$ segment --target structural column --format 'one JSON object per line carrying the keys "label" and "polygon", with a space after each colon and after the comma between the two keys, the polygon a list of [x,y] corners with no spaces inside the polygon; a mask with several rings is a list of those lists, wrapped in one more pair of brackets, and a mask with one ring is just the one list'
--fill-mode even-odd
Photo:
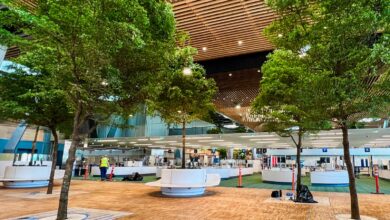
{"label": "structural column", "polygon": [[0,45],[0,65],[1,67],[1,63],[2,63],[4,59],[6,54],[7,48],[6,46]]}

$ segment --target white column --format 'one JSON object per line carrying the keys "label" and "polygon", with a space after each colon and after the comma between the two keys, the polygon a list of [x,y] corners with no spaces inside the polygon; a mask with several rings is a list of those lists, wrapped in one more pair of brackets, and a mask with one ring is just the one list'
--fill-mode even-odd
{"label": "white column", "polygon": [[228,158],[231,159],[233,159],[233,156],[234,148],[229,148],[228,151],[229,149],[228,153],[229,152]]}
{"label": "white column", "polygon": [[252,148],[252,159],[256,159],[257,157],[256,152],[256,148]]}
{"label": "white column", "polygon": [[1,65],[1,64],[4,59],[6,54],[7,48],[6,46],[0,45],[0,67]]}

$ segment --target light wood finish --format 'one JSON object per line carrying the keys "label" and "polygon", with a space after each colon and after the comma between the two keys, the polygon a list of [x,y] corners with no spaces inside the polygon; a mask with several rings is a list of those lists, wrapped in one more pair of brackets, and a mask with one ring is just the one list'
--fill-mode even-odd
{"label": "light wood finish", "polygon": [[[263,0],[172,0],[178,29],[189,33],[191,40],[190,44],[194,47],[198,49],[198,55],[194,58],[197,60],[206,60],[249,53],[254,52],[270,50],[274,47],[268,42],[262,34],[264,28],[277,17],[265,4]],[[202,50],[203,46],[207,48],[207,52]],[[242,45],[238,45],[238,41],[242,41]]]}
{"label": "light wood finish", "polygon": [[[335,219],[335,215],[349,213],[349,195],[345,193],[333,193],[313,192],[315,198],[325,200],[329,197],[329,203],[307,204],[297,204],[286,202],[269,201],[272,190],[267,189],[233,188],[216,187],[208,189],[209,195],[203,197],[189,198],[166,198],[159,196],[159,189],[137,183],[113,182],[72,181],[69,207],[92,208],[135,213],[131,216],[125,217],[119,219],[140,219],[144,220],[167,219],[243,219],[256,220],[261,219],[265,220],[286,219],[298,220],[302,219],[315,220],[324,220]],[[0,219],[3,219],[54,210],[58,208],[58,198],[26,199],[13,197],[7,195],[25,192],[32,192],[45,191],[41,189],[19,190],[10,190],[0,189],[1,196],[0,201],[3,210],[0,214]],[[390,195],[383,195],[359,194],[359,198],[361,214],[375,217],[379,219],[389,219],[390,203]],[[59,186],[55,186],[55,190],[59,191]],[[84,192],[79,195],[75,192]]]}
{"label": "light wood finish", "polygon": [[[263,0],[170,0],[173,6],[175,16],[178,30],[187,32],[191,39],[189,44],[198,49],[198,54],[194,59],[199,61],[250,53],[269,50],[274,48],[265,38],[262,33],[264,28],[277,17],[266,5]],[[19,54],[19,50],[14,47],[10,47],[6,56],[7,59],[15,57]],[[24,4],[30,9],[34,9],[36,0],[17,0]],[[207,52],[202,50],[203,46],[207,48]],[[238,41],[243,41],[242,45],[238,45]]]}

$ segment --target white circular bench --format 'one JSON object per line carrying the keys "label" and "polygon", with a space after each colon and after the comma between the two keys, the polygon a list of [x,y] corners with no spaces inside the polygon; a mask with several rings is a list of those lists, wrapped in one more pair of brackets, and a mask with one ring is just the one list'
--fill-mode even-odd
{"label": "white circular bench", "polygon": [[206,174],[206,169],[163,169],[161,175],[161,179],[157,181],[153,182],[146,183],[146,185],[160,187],[163,195],[180,197],[181,196],[196,196],[204,194],[206,187],[215,186],[219,185],[220,181],[220,176],[217,174]]}
{"label": "white circular bench", "polygon": [[[48,186],[50,176],[51,166],[6,166],[4,174],[4,178],[0,179],[0,182],[3,182],[4,187],[9,188],[25,188],[44,187]],[[56,170],[54,179],[59,179],[63,178],[64,172],[63,170]]]}

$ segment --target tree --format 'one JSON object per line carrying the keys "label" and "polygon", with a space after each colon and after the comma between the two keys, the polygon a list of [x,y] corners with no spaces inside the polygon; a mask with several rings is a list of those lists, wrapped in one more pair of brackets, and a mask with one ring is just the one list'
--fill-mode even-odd
{"label": "tree", "polygon": [[[68,196],[76,150],[88,132],[84,132],[84,127],[87,121],[93,119],[107,118],[111,114],[121,114],[127,109],[135,109],[143,100],[139,98],[133,100],[133,96],[138,95],[134,90],[148,90],[148,81],[156,72],[163,70],[164,58],[169,56],[172,51],[161,45],[174,45],[175,23],[171,6],[164,1],[147,0],[143,1],[123,0],[93,0],[87,1],[65,0],[54,1],[42,0],[37,2],[37,6],[32,14],[10,1],[6,3],[16,16],[15,23],[22,21],[26,24],[22,32],[32,40],[24,40],[17,36],[9,40],[10,31],[3,30],[7,45],[17,44],[23,50],[35,54],[41,53],[46,62],[45,67],[51,74],[52,79],[60,85],[61,90],[65,93],[67,103],[74,115],[71,135],[72,141],[69,151],[64,178],[62,185],[57,219],[67,219]],[[142,71],[148,75],[136,84],[137,89],[131,90],[125,86],[133,82],[132,73]],[[125,54],[126,58],[135,62],[144,61],[136,65],[138,69],[124,67],[126,63],[122,65],[119,58],[121,54]],[[157,57],[163,60],[152,67],[148,66]],[[143,52],[142,56],[138,56],[140,52]]]}
{"label": "tree", "polygon": [[349,186],[351,201],[351,219],[360,219],[359,208],[354,175],[349,149],[348,124],[357,120],[365,115],[378,114],[383,105],[387,104],[389,100],[389,29],[389,1],[381,0],[338,1],[334,0],[318,1],[294,1],[270,0],[266,3],[281,16],[278,20],[274,22],[267,28],[266,33],[274,44],[281,48],[293,51],[300,51],[302,59],[307,63],[307,72],[316,75],[317,80],[312,82],[312,93],[315,93],[319,109],[323,109],[323,115],[338,125],[343,134],[343,141],[344,158],[349,176]]}
{"label": "tree", "polygon": [[268,56],[268,60],[262,67],[263,78],[260,83],[259,93],[252,104],[252,112],[260,116],[267,130],[291,137],[294,144],[296,146],[297,184],[296,190],[298,195],[301,184],[301,174],[300,157],[302,145],[302,140],[305,133],[314,132],[318,131],[324,127],[322,120],[311,93],[311,84],[315,76],[307,72],[305,64],[299,56],[299,54],[289,50],[280,50],[275,51]]}
{"label": "tree", "polygon": [[196,119],[200,119],[209,115],[209,111],[213,109],[213,105],[212,100],[216,91],[216,85],[214,79],[206,79],[204,70],[200,65],[193,63],[192,57],[195,52],[194,48],[187,47],[177,50],[177,54],[172,60],[169,71],[161,73],[159,77],[161,83],[156,87],[155,94],[149,101],[148,106],[149,112],[153,113],[157,112],[163,119],[163,120],[169,124],[173,123],[182,125],[182,150],[183,154],[182,159],[182,167],[184,170],[186,161],[185,156],[186,144],[185,146],[186,134],[186,124]]}
{"label": "tree", "polygon": [[[52,150],[52,163],[47,194],[52,194],[55,169],[57,161],[58,141],[58,136],[57,131],[60,126],[66,124],[72,116],[67,105],[64,92],[57,87],[50,79],[44,69],[40,69],[40,72],[32,72],[32,69],[20,68],[16,67],[11,67],[16,72],[12,73],[0,73],[0,89],[2,92],[0,95],[0,113],[4,119],[23,120],[28,124],[36,125],[37,126],[32,148],[31,165],[33,158],[39,126],[49,127],[54,139]],[[30,54],[28,53],[19,58],[19,61],[25,63]],[[30,63],[29,64],[30,67],[39,65]]]}

